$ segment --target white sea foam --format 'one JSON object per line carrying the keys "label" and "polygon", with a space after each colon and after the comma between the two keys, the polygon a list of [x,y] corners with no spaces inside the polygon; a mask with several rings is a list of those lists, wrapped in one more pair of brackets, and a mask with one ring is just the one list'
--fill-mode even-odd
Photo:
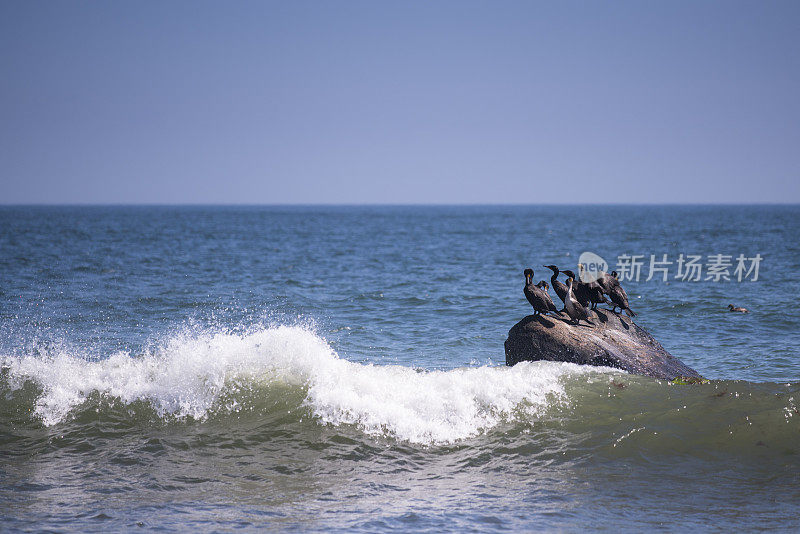
{"label": "white sea foam", "polygon": [[58,352],[45,356],[6,357],[2,363],[17,386],[26,379],[34,380],[43,389],[34,411],[46,425],[58,424],[93,391],[117,398],[126,403],[141,400],[149,401],[160,414],[201,419],[207,415],[231,381],[252,380],[267,383],[279,381],[307,388],[306,404],[320,422],[333,425],[352,424],[371,434],[386,435],[416,443],[446,443],[473,436],[523,411],[530,418],[554,403],[565,401],[563,382],[565,377],[599,371],[569,364],[543,363],[521,363],[512,368],[496,367],[465,368],[446,371],[420,371],[404,366],[365,365],[340,359],[325,340],[305,328],[281,326],[244,335],[210,334],[176,336],[160,349],[139,357],[120,352],[100,361],[88,361],[67,352]]}

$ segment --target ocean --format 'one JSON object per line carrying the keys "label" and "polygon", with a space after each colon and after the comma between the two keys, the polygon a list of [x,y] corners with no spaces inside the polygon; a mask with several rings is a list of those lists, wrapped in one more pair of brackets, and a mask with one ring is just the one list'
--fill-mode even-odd
{"label": "ocean", "polygon": [[[300,206],[296,207],[154,206],[0,206],[0,531],[263,530],[315,532],[614,530],[799,530],[800,517],[800,206]],[[526,362],[507,368],[502,345],[511,326],[533,311],[522,294],[525,267],[533,267],[536,281],[551,278],[545,263],[574,270],[583,252],[594,252],[620,273],[638,323],[669,351],[708,379],[708,384],[680,385],[610,369],[551,362]],[[728,303],[748,308],[748,314],[728,312]]]}

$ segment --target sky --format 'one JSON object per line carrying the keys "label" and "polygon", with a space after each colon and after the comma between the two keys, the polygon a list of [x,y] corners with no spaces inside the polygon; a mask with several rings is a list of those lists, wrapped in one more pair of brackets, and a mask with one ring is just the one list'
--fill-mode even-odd
{"label": "sky", "polygon": [[800,203],[800,1],[511,2],[507,1],[226,2],[176,1],[103,2],[3,0],[0,13],[0,204],[507,204],[574,203]]}

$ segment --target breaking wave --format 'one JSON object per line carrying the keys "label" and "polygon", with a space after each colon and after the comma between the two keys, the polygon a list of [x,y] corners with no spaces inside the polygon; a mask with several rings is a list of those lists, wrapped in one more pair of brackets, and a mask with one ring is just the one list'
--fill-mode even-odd
{"label": "breaking wave", "polygon": [[97,397],[127,406],[144,403],[160,418],[204,420],[213,415],[245,411],[253,391],[272,400],[272,405],[304,410],[317,422],[326,425],[352,425],[369,434],[385,436],[414,443],[448,443],[478,435],[505,421],[536,418],[550,407],[568,402],[564,387],[566,377],[615,372],[560,363],[524,363],[511,367],[480,367],[431,372],[403,366],[362,364],[340,358],[324,339],[305,327],[277,326],[244,334],[212,333],[178,335],[141,356],[121,351],[101,360],[91,361],[66,349],[50,349],[41,354],[4,356],[1,386],[7,400],[27,388],[33,391],[27,401],[34,417],[47,427],[63,423]]}

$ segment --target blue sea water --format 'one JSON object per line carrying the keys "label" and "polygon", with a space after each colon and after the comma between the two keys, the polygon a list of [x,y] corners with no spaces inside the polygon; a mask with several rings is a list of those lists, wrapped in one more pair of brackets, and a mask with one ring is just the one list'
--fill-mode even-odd
{"label": "blue sea water", "polygon": [[[140,529],[189,530],[275,529],[308,531],[652,529],[800,529],[800,311],[800,206],[150,207],[0,207],[0,516],[3,530],[115,531]],[[533,267],[537,280],[551,277],[544,264],[574,269],[585,250],[601,255],[614,268],[620,255],[643,255],[642,278],[623,281],[638,323],[672,353],[711,381],[683,387],[614,370],[547,362],[504,365],[503,343],[510,327],[532,311],[522,293],[524,268]],[[729,280],[680,281],[674,262],[667,281],[647,279],[650,255],[676,262],[680,255],[730,255]],[[734,271],[737,256],[762,257],[757,273],[738,281]],[[727,312],[729,302],[750,309],[748,314]]]}

